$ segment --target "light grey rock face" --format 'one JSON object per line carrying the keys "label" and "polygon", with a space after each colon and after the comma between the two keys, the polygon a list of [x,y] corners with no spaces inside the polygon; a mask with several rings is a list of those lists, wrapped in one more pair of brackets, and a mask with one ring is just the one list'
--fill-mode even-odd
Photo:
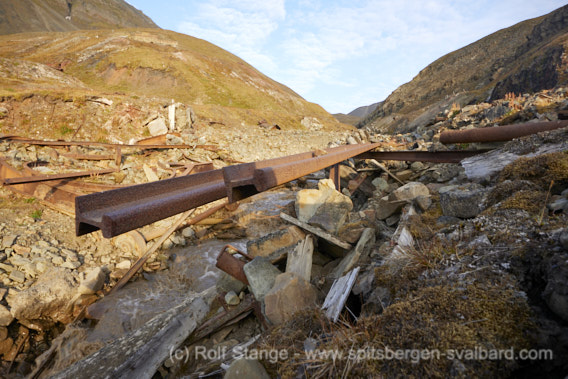
{"label": "light grey rock face", "polygon": [[243,269],[255,298],[259,301],[263,301],[264,297],[270,290],[273,286],[276,278],[281,272],[276,267],[271,264],[270,260],[264,257],[257,257],[245,265]]}
{"label": "light grey rock face", "polygon": [[443,187],[439,190],[441,207],[444,215],[446,216],[462,218],[472,218],[478,215],[483,209],[484,199],[488,191],[488,190],[478,184],[471,183],[460,186],[455,185]]}
{"label": "light grey rock face", "polygon": [[262,365],[258,360],[252,359],[241,358],[232,362],[228,369],[223,378],[226,379],[239,379],[243,378],[252,379],[268,379],[270,378],[264,367]]}
{"label": "light grey rock face", "polygon": [[75,277],[69,270],[61,268],[51,268],[41,275],[35,283],[27,289],[17,293],[10,292],[7,297],[7,301],[13,316],[18,319],[22,319],[33,320],[42,318],[54,321],[65,322],[71,321],[71,311],[68,306],[76,293],[77,289],[77,282]]}
{"label": "light grey rock face", "polygon": [[568,276],[568,261],[565,254],[559,254],[552,258],[547,267],[547,284],[543,293],[543,297],[548,306],[553,312],[564,320],[568,322],[568,284],[566,280]]}

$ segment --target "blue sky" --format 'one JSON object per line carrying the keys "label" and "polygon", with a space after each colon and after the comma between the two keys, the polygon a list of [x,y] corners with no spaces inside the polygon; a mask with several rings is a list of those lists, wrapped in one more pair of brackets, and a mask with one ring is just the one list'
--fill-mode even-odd
{"label": "blue sky", "polygon": [[269,77],[288,86],[307,100],[322,105],[329,113],[347,113],[360,106],[367,105],[383,100],[399,86],[409,81],[429,64],[444,55],[467,45],[496,31],[513,25],[521,21],[546,14],[564,5],[564,1],[550,0],[490,0],[486,1],[456,0],[219,0],[204,1],[183,0],[125,0],[143,12],[162,28],[204,39],[240,57]]}

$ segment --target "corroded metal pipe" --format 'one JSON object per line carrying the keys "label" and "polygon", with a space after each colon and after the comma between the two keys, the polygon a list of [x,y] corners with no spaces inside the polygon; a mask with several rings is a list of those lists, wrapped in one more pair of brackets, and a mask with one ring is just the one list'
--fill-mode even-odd
{"label": "corroded metal pipe", "polygon": [[230,249],[234,250],[244,256],[247,255],[230,245],[226,245],[221,251],[217,258],[216,267],[233,277],[247,285],[249,284],[248,280],[244,272],[244,268],[245,262],[233,256],[228,250]]}
{"label": "corroded metal pipe", "polygon": [[539,122],[518,124],[514,124],[502,126],[450,131],[445,131],[440,134],[440,142],[444,144],[459,143],[486,142],[495,142],[508,141],[520,137],[540,132],[562,128],[568,126],[568,119],[563,121],[543,122]]}
{"label": "corroded metal pipe", "polygon": [[407,151],[388,151],[366,152],[357,156],[356,158],[361,159],[391,160],[402,161],[413,161],[443,163],[458,163],[463,159],[489,151],[485,149],[481,149],[479,150],[467,150],[445,151],[429,152],[431,151],[417,151],[413,150]]}

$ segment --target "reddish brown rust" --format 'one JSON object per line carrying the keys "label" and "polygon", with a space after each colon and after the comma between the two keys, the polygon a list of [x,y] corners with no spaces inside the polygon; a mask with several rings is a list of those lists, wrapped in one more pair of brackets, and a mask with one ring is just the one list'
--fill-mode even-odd
{"label": "reddish brown rust", "polygon": [[230,245],[223,246],[223,248],[217,258],[216,267],[233,277],[247,285],[249,284],[248,280],[244,272],[244,268],[245,262],[233,256],[228,250],[230,249],[234,250],[238,253],[250,259],[250,257],[234,247]]}
{"label": "reddish brown rust", "polygon": [[134,148],[142,150],[149,149],[170,149],[174,148],[185,149],[194,149],[198,148],[208,150],[216,151],[219,147],[212,145],[176,145],[158,144],[148,145],[126,144],[116,144],[87,141],[50,141],[30,139],[18,136],[4,135],[6,136],[0,136],[0,140],[11,141],[33,145],[46,146],[92,146],[114,148]]}
{"label": "reddish brown rust", "polygon": [[119,171],[116,169],[105,169],[103,170],[98,170],[78,172],[58,174],[48,175],[43,175],[41,174],[37,175],[27,176],[8,178],[3,179],[3,182],[10,185],[17,184],[37,182],[42,182],[56,180],[61,180],[80,177],[93,176],[111,173]]}
{"label": "reddish brown rust", "polygon": [[463,159],[479,154],[487,152],[489,150],[482,149],[478,150],[446,151],[431,152],[427,151],[389,151],[367,152],[360,154],[355,158],[362,159],[388,160],[407,161],[416,161],[442,163],[458,163]]}
{"label": "reddish brown rust", "polygon": [[379,144],[360,144],[358,145],[346,145],[328,149],[324,154],[313,152],[302,153],[294,155],[262,161],[226,167],[223,170],[224,179],[227,186],[227,195],[231,203],[267,190],[338,163],[379,146]]}
{"label": "reddish brown rust", "polygon": [[440,134],[440,142],[445,144],[458,143],[487,142],[493,142],[508,141],[520,137],[545,131],[566,127],[568,126],[568,120],[563,121],[543,122],[516,124],[502,126],[450,131],[445,131]]}
{"label": "reddish brown rust", "polygon": [[220,199],[226,196],[226,191],[221,170],[214,170],[192,175],[179,177],[98,193],[77,197],[75,202],[76,216],[76,233],[80,235],[101,229],[105,237],[109,238],[151,223]]}

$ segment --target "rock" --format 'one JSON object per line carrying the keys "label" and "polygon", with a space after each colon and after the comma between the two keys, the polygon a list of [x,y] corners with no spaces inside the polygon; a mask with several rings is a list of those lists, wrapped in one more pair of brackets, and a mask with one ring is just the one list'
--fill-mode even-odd
{"label": "rock", "polygon": [[158,117],[158,118],[152,121],[148,124],[148,129],[151,136],[156,136],[165,134],[168,132],[168,128],[166,125],[164,118],[160,117]]}
{"label": "rock", "polygon": [[284,256],[291,250],[301,241],[305,238],[305,234],[301,229],[296,226],[291,226],[258,238],[258,239],[247,242],[247,250],[248,254],[254,257],[260,256],[267,257],[272,261],[277,260]]}
{"label": "rock", "polygon": [[355,266],[359,260],[364,258],[368,256],[375,242],[375,231],[371,228],[366,228],[363,232],[357,244],[353,250],[347,255],[342,259],[338,266],[334,269],[330,275],[331,279],[337,279],[341,277],[351,270]]}
{"label": "rock", "polygon": [[357,140],[352,136],[349,136],[347,139],[347,144],[351,145],[358,144]]}
{"label": "rock", "polygon": [[131,265],[131,262],[128,260],[124,260],[116,264],[116,269],[130,269]]}
{"label": "rock", "polygon": [[186,238],[194,238],[195,236],[195,232],[192,227],[187,227],[182,230],[182,236]]}
{"label": "rock", "polygon": [[565,213],[568,213],[568,199],[564,198],[559,198],[553,202],[549,204],[548,203],[548,208],[554,212],[559,212],[561,211]]}
{"label": "rock", "polygon": [[270,378],[264,367],[257,359],[240,358],[233,361],[227,370],[223,378],[226,379],[238,379],[242,378],[253,379],[268,379]]}
{"label": "rock", "polygon": [[0,342],[0,355],[6,357],[7,354],[12,350],[13,344],[13,339],[9,337]]}
{"label": "rock", "polygon": [[148,165],[144,164],[143,166],[143,170],[145,174],[148,181],[151,182],[158,181],[159,179],[159,178],[154,170],[149,167]]}
{"label": "rock", "polygon": [[385,191],[389,188],[389,186],[388,182],[384,179],[380,177],[376,177],[378,178],[373,179],[372,184],[379,190],[384,192]]}
{"label": "rock", "polygon": [[422,162],[416,161],[418,162],[413,162],[410,167],[413,172],[417,172],[422,170],[426,167],[425,166]]}
{"label": "rock", "polygon": [[2,248],[8,248],[13,246],[18,236],[19,235],[12,234],[8,235],[4,235],[2,239]]}
{"label": "rock", "polygon": [[90,270],[86,273],[85,278],[81,282],[78,291],[81,294],[92,294],[100,290],[103,286],[106,279],[106,275],[101,267],[97,267]]}
{"label": "rock", "polygon": [[554,313],[565,321],[568,321],[568,284],[565,279],[568,275],[568,261],[566,254],[559,254],[551,258],[547,266],[546,272],[547,278],[547,284],[542,294],[542,296],[548,306]]}
{"label": "rock", "polygon": [[364,229],[370,226],[371,223],[360,220],[356,222],[346,223],[339,229],[337,234],[340,239],[349,243],[356,243],[359,239]]}
{"label": "rock", "polygon": [[276,325],[280,324],[288,320],[297,312],[316,305],[317,295],[315,288],[309,282],[298,276],[292,273],[287,272],[277,276],[275,280],[274,285],[264,298],[266,315],[271,322]]}
{"label": "rock", "polygon": [[483,209],[483,205],[484,199],[488,191],[483,187],[475,183],[470,183],[460,186],[455,185],[443,187],[439,189],[441,207],[444,215],[447,216],[463,218],[472,218],[478,215]]}
{"label": "rock", "polygon": [[565,250],[568,250],[568,229],[564,229],[564,231],[562,231],[559,237],[559,240]]}
{"label": "rock", "polygon": [[350,198],[336,190],[333,182],[329,179],[324,179],[319,181],[317,190],[310,189],[302,190],[297,193],[295,206],[297,215],[299,220],[322,228],[332,233],[336,233],[339,228],[345,221],[349,212],[353,209],[353,204]]}
{"label": "rock", "polygon": [[166,137],[166,144],[169,145],[182,145],[186,142],[182,138],[174,134],[167,134]]}
{"label": "rock", "polygon": [[391,227],[395,225],[400,221],[401,215],[397,213],[395,213],[386,219],[385,222],[387,225],[387,226]]}
{"label": "rock", "polygon": [[371,316],[376,317],[376,315],[381,313],[390,303],[390,292],[388,288],[384,287],[376,287],[368,296],[362,307],[362,314],[366,316]]}
{"label": "rock", "polygon": [[396,213],[400,211],[406,203],[406,201],[392,201],[394,202],[389,201],[387,195],[374,204],[376,214],[376,218],[379,220],[384,220]]}
{"label": "rock", "polygon": [[240,299],[238,295],[233,291],[229,291],[225,296],[225,302],[229,305],[233,305],[231,306],[237,305],[240,303]]}
{"label": "rock", "polygon": [[326,199],[324,203],[319,206],[313,216],[309,219],[308,223],[312,225],[317,226],[331,233],[336,233],[345,222],[349,213],[353,208],[353,203],[349,197],[337,191],[333,191]]}
{"label": "rock", "polygon": [[397,172],[395,175],[399,180],[404,182],[410,179],[410,177],[414,174],[412,170],[402,170],[404,171]]}
{"label": "rock", "polygon": [[76,292],[77,283],[74,277],[69,270],[61,268],[51,268],[39,277],[38,280],[27,289],[17,293],[9,292],[6,299],[11,309],[12,315],[17,319],[24,319],[33,320],[41,318],[50,319],[53,321],[66,323],[70,321],[72,317],[68,306]]}
{"label": "rock", "polygon": [[9,279],[19,283],[24,283],[25,281],[25,274],[22,272],[18,270],[14,270],[10,273],[9,278]]}
{"label": "rock", "polygon": [[0,326],[4,327],[10,325],[14,318],[11,313],[4,305],[0,304]]}
{"label": "rock", "polygon": [[251,289],[257,301],[262,301],[264,297],[270,290],[273,286],[276,278],[281,272],[276,267],[271,264],[269,259],[264,257],[256,257],[250,262],[244,265],[243,269],[249,283]]}
{"label": "rock", "polygon": [[356,281],[351,291],[356,295],[362,295],[365,300],[366,296],[373,290],[374,286],[375,274],[375,270],[369,270],[358,276]]}
{"label": "rock", "polygon": [[415,182],[410,182],[393,191],[388,198],[389,201],[411,201],[420,196],[429,196],[430,194],[429,190],[423,183]]}

